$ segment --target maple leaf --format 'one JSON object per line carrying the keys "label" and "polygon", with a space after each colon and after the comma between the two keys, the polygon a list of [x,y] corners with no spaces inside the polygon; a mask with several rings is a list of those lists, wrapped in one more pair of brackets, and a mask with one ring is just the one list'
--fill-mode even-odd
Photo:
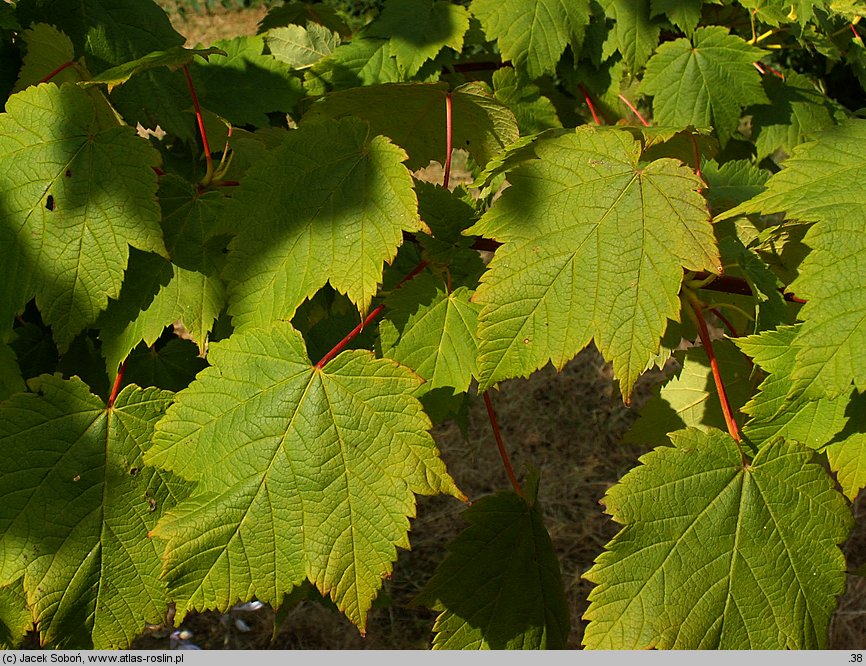
{"label": "maple leaf", "polygon": [[[135,60],[153,52],[183,46],[185,39],[173,29],[166,13],[156,3],[137,0],[45,0],[17,3],[16,12],[23,26],[39,22],[60,26],[73,43],[77,57],[85,56],[87,70],[96,75],[110,68]],[[112,101],[122,115],[134,127],[137,121],[145,127],[160,127],[176,136],[191,140],[194,136],[194,126],[185,110],[189,99],[182,76],[160,69],[151,69],[116,90],[112,96]]]}
{"label": "maple leaf", "polygon": [[661,25],[650,18],[650,7],[649,0],[604,0],[603,4],[605,12],[614,21],[614,25],[604,45],[602,58],[607,59],[617,51],[621,53],[630,72],[634,74],[644,66],[658,44]]}
{"label": "maple leaf", "polygon": [[806,77],[795,72],[789,72],[783,81],[774,76],[766,77],[764,83],[769,101],[769,105],[759,105],[751,109],[753,135],[759,161],[779,150],[785,151],[783,157],[789,156],[795,146],[813,138],[816,132],[835,124],[834,115],[839,112],[834,109],[829,99]]}
{"label": "maple leaf", "polygon": [[647,64],[641,90],[653,97],[654,122],[664,125],[704,127],[714,126],[722,146],[735,134],[742,109],[746,106],[768,102],[757,71],[752,64],[764,55],[764,51],[748,44],[740,37],[730,34],[726,28],[711,26],[697,29],[691,40],[683,38],[662,44]]}
{"label": "maple leaf", "polygon": [[369,28],[369,35],[378,37],[389,38],[389,50],[403,76],[413,77],[425,62],[435,57],[446,45],[459,53],[463,47],[463,37],[469,27],[469,11],[463,7],[448,2],[428,0],[390,0],[378,18]]}
{"label": "maple leaf", "polygon": [[317,23],[308,22],[305,26],[292,24],[287,26],[272,29],[264,36],[270,52],[276,59],[289,65],[295,69],[302,69],[311,66],[331,54],[341,41],[338,34]]}
{"label": "maple leaf", "polygon": [[789,396],[792,386],[791,376],[795,367],[798,350],[796,339],[802,327],[800,323],[796,326],[784,326],[774,330],[736,340],[737,346],[769,374],[759,387],[759,392],[742,408],[751,418],[744,426],[743,433],[754,446],[761,447],[779,438],[799,442],[813,449],[825,451],[844,493],[853,501],[860,489],[866,486],[866,437],[849,418],[849,413],[862,413],[862,398],[853,403],[851,394],[832,398],[809,399],[801,393],[793,398]]}
{"label": "maple leaf", "polygon": [[33,624],[33,618],[27,603],[23,588],[23,581],[19,579],[5,586],[0,586],[0,649],[7,650],[17,648],[22,642],[27,632]]}
{"label": "maple leaf", "polygon": [[662,14],[666,15],[671,22],[682,30],[687,35],[691,36],[700,20],[703,6],[703,0],[651,0],[651,16],[656,16]]}
{"label": "maple leaf", "polygon": [[[74,60],[74,47],[69,37],[53,26],[43,23],[39,23],[26,30],[22,31],[20,36],[27,49],[13,92],[18,92],[32,85],[36,85],[44,78],[66,63]],[[81,80],[81,72],[75,67],[67,67],[53,76],[51,81],[59,86],[67,82],[77,82]]]}
{"label": "maple leaf", "polygon": [[[625,436],[623,441],[659,444],[667,441],[669,433],[689,427],[701,430],[726,428],[725,418],[722,412],[706,351],[701,347],[692,347],[684,353],[674,353],[681,360],[682,366],[678,374],[665,383],[641,410],[639,418]],[[714,342],[713,348],[728,398],[735,415],[751,395],[751,365],[743,355],[730,341],[722,340]]]}
{"label": "maple leaf", "polygon": [[[304,117],[304,121],[356,116],[369,122],[372,132],[385,135],[406,150],[409,156],[407,166],[411,169],[426,167],[432,159],[444,163],[446,156],[446,134],[444,130],[446,95],[449,91],[448,85],[443,83],[417,84],[390,83],[376,86],[366,86],[331,94],[313,106]],[[483,165],[519,137],[517,123],[513,114],[506,106],[489,95],[484,87],[476,83],[468,83],[451,90],[453,122],[453,147],[466,149],[479,164]]]}
{"label": "maple leaf", "polygon": [[15,353],[11,347],[4,343],[0,342],[0,401],[18,392],[25,390],[25,386]]}
{"label": "maple leaf", "polygon": [[307,577],[322,593],[329,595],[363,632],[366,615],[396,557],[396,547],[408,548],[409,519],[415,512],[415,493],[462,495],[449,477],[427,430],[430,424],[413,394],[421,379],[392,361],[374,358],[370,352],[355,350],[342,353],[320,370],[307,359],[301,334],[282,321],[267,329],[252,329],[210,346],[208,367],[180,394],[159,426],[146,461],[197,482],[195,494],[162,519],[152,534],[167,541],[165,574],[177,604],[179,618],[194,608],[226,608],[239,599],[254,597],[274,604]]}
{"label": "maple leaf", "polygon": [[472,0],[471,12],[481,23],[487,37],[497,42],[503,59],[509,60],[530,79],[535,79],[546,73],[554,73],[558,62],[567,44],[579,49],[590,14],[588,0]]}
{"label": "maple leaf", "polygon": [[476,225],[464,232],[502,241],[473,299],[484,306],[479,319],[481,390],[509,377],[525,376],[551,360],[559,369],[593,339],[613,367],[625,397],[657,349],[668,319],[679,320],[680,309],[679,292],[684,267],[696,270],[721,271],[705,200],[696,192],[702,185],[693,172],[669,157],[642,166],[640,144],[626,131],[583,127],[570,134],[533,144],[538,159],[524,163],[509,174],[510,186]]}
{"label": "maple leaf", "polygon": [[826,646],[829,622],[838,596],[845,588],[845,559],[837,545],[847,538],[852,521],[844,499],[807,448],[784,442],[767,445],[745,469],[733,438],[719,431],[684,430],[670,435],[675,447],[660,447],[640,458],[643,464],[631,471],[605,495],[606,510],[623,528],[606,547],[585,577],[598,585],[590,592],[584,645],[597,649],[689,648],[694,649],[820,649]]}
{"label": "maple leaf", "polygon": [[161,179],[159,193],[163,214],[162,225],[166,246],[172,258],[171,262],[157,256],[133,251],[127,276],[117,300],[112,300],[98,321],[108,376],[113,379],[119,365],[141,340],[151,346],[167,327],[179,320],[201,352],[205,351],[207,336],[226,301],[225,287],[220,272],[223,262],[223,244],[219,238],[212,238],[216,222],[224,201],[222,193],[214,191],[199,193],[195,186],[175,176],[167,175]]}
{"label": "maple leaf", "polygon": [[389,40],[358,36],[350,42],[339,45],[331,54],[311,66],[305,73],[304,85],[309,95],[322,95],[327,92],[364,87],[402,80],[395,57],[391,55]]}
{"label": "maple leaf", "polygon": [[858,391],[866,391],[866,365],[862,356],[866,343],[866,237],[863,233],[863,221],[866,217],[866,193],[860,181],[866,162],[866,120],[853,120],[820,132],[818,141],[799,145],[786,161],[782,170],[771,177],[764,192],[722,215],[719,219],[752,213],[770,214],[783,211],[790,220],[812,224],[803,241],[812,249],[799,268],[799,275],[790,286],[792,291],[807,302],[797,315],[805,324],[795,341],[798,351],[792,377],[794,381],[792,392],[804,392],[808,398],[835,397],[849,393],[852,380]]}
{"label": "maple leaf", "polygon": [[563,588],[559,564],[538,504],[509,491],[482,498],[461,515],[470,524],[448,547],[448,555],[413,603],[423,604],[440,612],[434,627],[433,649],[564,649],[569,631],[569,611]]}
{"label": "maple leaf", "polygon": [[156,197],[156,175],[152,169],[158,164],[158,153],[131,128],[108,124],[91,95],[72,84],[45,84],[29,88],[9,98],[0,120],[0,188],[5,194],[3,207],[0,211],[0,250],[5,258],[0,267],[0,326],[7,326],[16,312],[34,295],[44,320],[52,326],[54,336],[61,350],[106,307],[109,298],[117,298],[127,263],[129,246],[166,255],[159,223],[160,215]]}
{"label": "maple leaf", "polygon": [[386,299],[388,307],[387,317],[379,324],[382,354],[413,369],[426,380],[425,390],[451,386],[457,392],[466,392],[476,372],[477,345],[476,332],[479,306],[470,302],[472,292],[464,286],[449,292],[443,282],[431,274],[418,276]]}
{"label": "maple leaf", "polygon": [[362,312],[367,309],[381,279],[383,262],[391,263],[402,240],[402,232],[422,229],[411,176],[403,164],[406,154],[383,136],[373,136],[365,122],[350,118],[341,120],[310,123],[286,134],[282,144],[248,170],[225,209],[226,229],[239,219],[245,220],[231,244],[227,272],[229,283],[229,308],[235,327],[266,323],[278,319],[290,319],[299,305],[327,282],[350,298]]}
{"label": "maple leaf", "polygon": [[29,382],[32,393],[21,393],[0,404],[0,561],[0,585],[24,577],[24,589],[44,641],[57,646],[92,644],[95,649],[126,647],[148,624],[161,622],[168,601],[164,584],[159,579],[161,549],[146,536],[160,513],[185,493],[184,484],[171,475],[142,467],[142,453],[149,444],[154,425],[171,401],[170,392],[127,386],[109,408],[80,380],[44,375]]}
{"label": "maple leaf", "polygon": [[[265,43],[263,36],[241,36],[233,39],[216,41],[213,45],[226,54],[211,56],[207,62],[195,61],[190,64],[189,71],[197,89],[199,100],[204,107],[237,125],[271,126],[267,114],[271,112],[288,113],[305,94],[300,80],[289,72],[283,63],[270,54],[263,54]],[[234,94],[225,94],[230,89]]]}

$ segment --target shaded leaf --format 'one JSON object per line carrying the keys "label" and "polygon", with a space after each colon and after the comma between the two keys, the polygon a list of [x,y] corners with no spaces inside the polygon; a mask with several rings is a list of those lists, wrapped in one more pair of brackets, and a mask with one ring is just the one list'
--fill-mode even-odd
{"label": "shaded leaf", "polygon": [[[311,108],[304,117],[305,121],[356,116],[368,122],[374,133],[383,134],[405,149],[409,156],[407,166],[414,170],[428,165],[432,159],[444,163],[446,157],[445,100],[449,88],[445,83],[415,84],[387,84],[361,87],[329,95]],[[452,113],[454,118],[453,147],[466,149],[480,165],[484,165],[492,157],[518,138],[519,134],[515,118],[508,108],[490,96],[481,84],[465,84],[452,91]]]}
{"label": "shaded leaf", "polygon": [[245,220],[230,246],[228,270],[230,311],[236,328],[291,318],[298,306],[327,282],[350,298],[362,312],[367,309],[381,279],[383,263],[391,263],[402,240],[402,232],[422,229],[411,176],[403,164],[405,152],[382,136],[373,136],[366,124],[353,118],[308,124],[286,134],[283,143],[246,172],[245,179],[225,208],[226,228],[237,227],[237,220]]}
{"label": "shaded leaf", "polygon": [[[20,35],[27,49],[13,92],[18,92],[32,85],[36,85],[44,78],[66,63],[74,60],[74,48],[70,38],[53,26],[43,23],[39,23],[24,31]],[[50,80],[58,86],[68,82],[77,82],[81,80],[81,73],[75,65],[57,73]]]}
{"label": "shaded leaf", "polygon": [[0,266],[0,325],[8,324],[16,312],[34,295],[45,322],[51,326],[59,347],[65,348],[79,331],[95,320],[110,298],[117,298],[127,263],[129,246],[165,255],[156,196],[156,175],[152,168],[158,164],[158,155],[132,128],[103,125],[91,95],[71,84],[45,84],[22,91],[7,101],[5,114],[0,115],[0,189],[6,194],[0,208],[0,247],[6,259]]}
{"label": "shaded leaf", "polygon": [[829,99],[806,77],[795,72],[789,72],[783,81],[774,76],[764,77],[764,86],[770,103],[751,108],[753,136],[756,145],[758,161],[772,154],[779,150],[783,151],[785,157],[790,155],[794,147],[813,138],[816,132],[834,124],[834,110]]}
{"label": "shaded leaf", "polygon": [[463,37],[469,27],[469,11],[463,7],[449,2],[429,0],[389,0],[375,22],[370,27],[369,35],[389,39],[390,54],[395,57],[398,68],[405,77],[413,77],[425,62],[436,57],[443,48],[450,47],[459,53],[463,48]]}
{"label": "shaded leaf", "polygon": [[[670,433],[689,427],[705,431],[715,428],[724,429],[727,425],[721,409],[707,354],[702,347],[691,347],[684,353],[675,354],[682,359],[682,368],[675,377],[665,382],[656,395],[641,409],[639,418],[625,436],[623,441],[648,443],[655,445],[666,442]],[[752,390],[750,378],[752,367],[748,361],[732,342],[725,340],[716,340],[713,347],[730,404],[735,416],[750,397]]]}
{"label": "shaded leaf", "polygon": [[165,392],[131,386],[120,392],[112,408],[90,393],[83,382],[45,375],[30,382],[32,393],[22,393],[0,404],[0,501],[4,508],[0,516],[0,583],[6,584],[24,575],[24,589],[44,642],[60,647],[90,645],[97,649],[127,647],[148,623],[160,623],[168,602],[164,583],[159,580],[161,550],[146,534],[155,524],[157,516],[185,492],[183,485],[169,475],[142,468],[142,453],[149,444],[154,423],[163,414],[172,396]]}
{"label": "shaded leaf", "polygon": [[441,612],[434,626],[433,649],[565,649],[569,628],[569,613],[557,558],[538,505],[509,491],[479,499],[461,515],[470,524],[448,547],[449,553],[415,601]]}
{"label": "shaded leaf", "polygon": [[0,586],[0,649],[9,650],[18,648],[33,623],[33,619],[23,589],[23,583],[20,579],[4,586]]}
{"label": "shaded leaf", "polygon": [[81,83],[83,88],[94,85],[107,85],[109,92],[115,87],[124,83],[136,75],[152,69],[165,67],[172,71],[189,64],[195,60],[195,56],[199,56],[205,60],[212,55],[226,55],[226,53],[217,48],[199,49],[189,49],[178,46],[162,51],[154,51],[134,60],[103,71],[97,76]]}
{"label": "shaded leaf", "polygon": [[213,45],[227,55],[212,55],[206,63],[196,61],[190,64],[189,71],[196,86],[199,99],[204,107],[237,125],[269,126],[268,112],[289,113],[304,95],[302,84],[275,56],[264,54],[264,38],[260,36],[242,36],[229,40],[216,41]]}
{"label": "shaded leaf", "polygon": [[[658,44],[660,32],[660,24],[650,18],[650,0],[601,0],[606,15],[614,20],[613,27],[604,45],[603,58],[607,59],[617,51],[621,53],[628,70],[634,75],[644,66]],[[664,121],[658,120],[664,124],[674,124]]]}
{"label": "shaded leaf", "polygon": [[572,44],[576,51],[582,42],[585,29],[589,19],[589,0],[472,0],[471,11],[480,22],[488,39],[496,41],[504,60],[510,60],[521,73],[525,72],[529,79],[534,79],[546,73],[554,73],[558,62],[567,44]]}

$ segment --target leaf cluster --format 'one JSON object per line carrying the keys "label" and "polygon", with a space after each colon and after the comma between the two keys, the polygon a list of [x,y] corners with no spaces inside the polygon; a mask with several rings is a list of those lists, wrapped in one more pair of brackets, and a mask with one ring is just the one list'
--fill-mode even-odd
{"label": "leaf cluster", "polygon": [[[177,618],[255,598],[279,608],[311,585],[364,633],[368,614],[408,539],[418,495],[444,494],[467,501],[431,434],[432,423],[460,417],[470,400],[551,364],[559,369],[592,343],[609,363],[625,403],[644,372],[657,367],[667,375],[625,438],[649,450],[602,501],[620,530],[584,575],[593,584],[582,642],[586,648],[822,649],[848,567],[840,549],[852,526],[851,504],[866,484],[866,312],[865,51],[862,2],[715,0],[391,0],[352,8],[343,3],[289,1],[269,9],[256,34],[190,47],[153,0],[21,0],[0,6],[0,564],[0,643],[13,646],[33,627],[44,644],[60,647],[124,648],[172,604]],[[504,455],[514,487],[474,501],[464,514],[467,525],[415,601],[436,611],[433,648],[535,649],[574,646],[568,603],[533,474],[519,483]],[[455,187],[452,158],[465,164],[463,184]]]}

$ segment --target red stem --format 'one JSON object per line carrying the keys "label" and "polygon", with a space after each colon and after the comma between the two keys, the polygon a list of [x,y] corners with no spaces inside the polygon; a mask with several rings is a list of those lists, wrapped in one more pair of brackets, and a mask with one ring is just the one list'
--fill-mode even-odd
{"label": "red stem", "polygon": [[513,488],[520,496],[524,496],[523,491],[515,475],[499,429],[492,402],[487,391],[484,391],[483,396],[487,411],[499,452],[501,458],[505,467],[507,475]]}
{"label": "red stem", "polygon": [[107,407],[112,408],[119,393],[126,364],[125,360],[120,366],[112,388],[112,390],[107,402]]}
{"label": "red stem", "polygon": [[740,337],[738,332],[732,324],[717,308],[713,307],[708,310],[721,321],[725,326],[727,328],[730,335],[735,338]]}
{"label": "red stem", "polygon": [[741,444],[741,436],[730,405],[709,334],[700,304],[691,300],[691,307],[698,325],[699,335],[703,346],[709,360],[720,403],[729,433],[736,443],[744,466],[748,463]]}
{"label": "red stem", "polygon": [[619,94],[618,96],[635,115],[639,120],[645,127],[649,127],[650,125],[642,115],[638,111],[634,105],[623,95]]}
{"label": "red stem", "polygon": [[183,65],[182,67],[187,83],[193,103],[195,111],[198,126],[208,167],[208,174],[212,174],[212,157],[208,142],[202,114],[194,85],[187,66]]}
{"label": "red stem", "polygon": [[45,83],[49,81],[58,74],[67,68],[74,65],[74,61],[68,61],[58,67],[51,72],[40,80],[39,83]]}
{"label": "red stem", "polygon": [[450,91],[446,95],[446,158],[444,166],[443,186],[447,189],[449,185],[451,167],[453,143],[453,125],[452,102],[452,96]]}
{"label": "red stem", "polygon": [[594,121],[597,125],[601,125],[600,119],[592,102],[591,96],[585,87],[581,84],[577,87],[579,88],[590,111]]}
{"label": "red stem", "polygon": [[[384,309],[384,304],[381,304],[372,311],[351,331],[315,364],[314,368],[321,369],[338,354],[356,337],[362,332],[364,328],[374,321]],[[397,289],[420,273],[427,265],[426,261],[422,260],[419,264],[396,285],[394,289]]]}
{"label": "red stem", "polygon": [[692,143],[695,162],[695,168],[696,174],[701,181],[703,181],[701,169],[701,163],[699,150],[696,138],[691,134],[690,137]]}

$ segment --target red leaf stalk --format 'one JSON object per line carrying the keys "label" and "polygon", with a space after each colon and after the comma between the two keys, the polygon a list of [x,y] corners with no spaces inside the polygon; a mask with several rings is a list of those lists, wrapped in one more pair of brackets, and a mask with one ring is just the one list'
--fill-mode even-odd
{"label": "red leaf stalk", "polygon": [[722,378],[702,310],[701,304],[695,296],[685,288],[687,311],[692,317],[697,325],[701,342],[709,359],[712,373],[718,396],[729,433],[736,443],[741,456],[743,466],[747,466],[747,460],[741,444],[741,435],[734,417]]}
{"label": "red leaf stalk", "polygon": [[[371,323],[378,317],[385,308],[384,304],[380,304],[365,317],[363,321],[354,328],[324,356],[315,364],[314,368],[321,369],[340,352]],[[423,260],[413,268],[413,270],[402,279],[394,289],[397,289],[420,273],[427,265],[427,261]]]}
{"label": "red leaf stalk", "polygon": [[650,123],[642,116],[636,108],[623,94],[619,94],[618,96],[635,115],[639,120],[645,127],[649,127]]}
{"label": "red leaf stalk", "polygon": [[120,366],[107,402],[107,407],[111,408],[113,407],[121,386],[126,364],[125,360]]}
{"label": "red leaf stalk", "polygon": [[202,114],[197,95],[192,79],[187,66],[183,65],[182,67],[194,106],[196,117],[205,155],[207,167],[207,172],[202,184],[208,185],[213,175],[213,160],[207,137]]}
{"label": "red leaf stalk", "polygon": [[597,126],[602,124],[597,113],[591,97],[587,89],[581,84],[577,87],[579,88],[590,111],[594,121]]}
{"label": "red leaf stalk", "polygon": [[44,83],[49,81],[65,69],[74,65],[74,61],[67,61],[55,69],[43,78],[39,80],[39,83]]}
{"label": "red leaf stalk", "polygon": [[505,448],[503,439],[500,431],[491,400],[487,391],[482,394],[499,452],[501,458],[505,467],[506,472],[513,488],[521,496],[525,495],[516,477],[507,452]]}
{"label": "red leaf stalk", "polygon": [[443,186],[447,189],[449,186],[453,146],[453,124],[452,101],[452,95],[450,91],[446,95],[446,157],[444,167]]}

